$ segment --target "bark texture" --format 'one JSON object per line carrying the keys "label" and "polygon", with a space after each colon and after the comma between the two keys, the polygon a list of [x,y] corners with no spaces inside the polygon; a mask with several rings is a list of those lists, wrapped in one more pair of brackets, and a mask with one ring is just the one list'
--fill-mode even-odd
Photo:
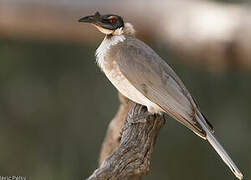
{"label": "bark texture", "polygon": [[[144,174],[145,176],[149,170],[151,156],[152,154],[154,145],[158,134],[161,128],[165,122],[164,116],[158,115],[152,115],[148,114],[147,110],[144,106],[137,104],[133,104],[123,97],[120,97],[121,105],[117,114],[110,124],[108,130],[107,135],[104,141],[101,152],[100,161],[100,167],[96,170],[93,173],[88,179],[89,180],[134,180],[140,180]],[[121,131],[121,139],[118,130],[124,120],[124,117],[126,117],[123,127]],[[130,109],[128,114],[126,113]]]}

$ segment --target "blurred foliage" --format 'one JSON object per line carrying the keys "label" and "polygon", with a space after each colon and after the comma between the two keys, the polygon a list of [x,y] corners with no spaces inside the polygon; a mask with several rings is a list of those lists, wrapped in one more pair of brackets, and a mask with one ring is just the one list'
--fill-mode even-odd
{"label": "blurred foliage", "polygon": [[242,3],[247,3],[251,2],[251,0],[214,0],[212,1],[220,2],[233,3],[239,4]]}
{"label": "blurred foliage", "polygon": [[[105,77],[95,64],[94,52],[99,42],[94,45],[47,42],[17,41],[1,38],[0,43],[0,145],[1,149],[0,158],[0,175],[19,175],[26,176],[30,179],[42,180],[69,179],[84,179],[96,168],[101,144],[105,134],[107,125],[116,112],[118,106],[117,93],[115,89]],[[182,64],[164,48],[155,48],[162,57],[169,57],[169,62],[184,81],[188,88],[198,101],[202,110],[214,126],[216,131],[216,135],[243,171],[244,176],[251,178],[251,142],[249,138],[251,134],[251,86],[250,82],[251,73],[238,71],[233,67],[225,72],[209,72],[200,67]],[[169,117],[166,124],[162,130],[157,141],[152,161],[150,174],[144,179],[202,179],[206,180],[213,179],[234,179],[234,177],[210,146],[184,127]]]}

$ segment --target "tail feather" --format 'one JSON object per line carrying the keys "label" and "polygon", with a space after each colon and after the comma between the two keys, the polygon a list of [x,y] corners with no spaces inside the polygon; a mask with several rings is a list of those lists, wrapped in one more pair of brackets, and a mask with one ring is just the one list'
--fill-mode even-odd
{"label": "tail feather", "polygon": [[242,173],[240,171],[232,160],[224,149],[221,145],[217,140],[213,134],[205,124],[204,121],[205,121],[203,116],[200,112],[196,112],[195,117],[198,122],[202,128],[205,132],[206,134],[206,138],[211,145],[212,145],[215,150],[219,155],[222,159],[228,166],[235,175],[237,178],[241,180],[243,177]]}

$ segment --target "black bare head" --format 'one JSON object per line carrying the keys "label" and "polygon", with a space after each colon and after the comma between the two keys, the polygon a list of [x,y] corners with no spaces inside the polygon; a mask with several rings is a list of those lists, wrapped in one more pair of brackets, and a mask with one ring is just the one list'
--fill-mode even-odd
{"label": "black bare head", "polygon": [[111,34],[115,32],[116,30],[123,29],[124,25],[124,21],[123,21],[122,17],[121,17],[117,15],[111,14],[101,15],[99,14],[101,13],[97,12],[93,15],[91,15],[83,17],[79,19],[79,22],[91,23],[92,24],[99,29],[102,33],[107,34]]}

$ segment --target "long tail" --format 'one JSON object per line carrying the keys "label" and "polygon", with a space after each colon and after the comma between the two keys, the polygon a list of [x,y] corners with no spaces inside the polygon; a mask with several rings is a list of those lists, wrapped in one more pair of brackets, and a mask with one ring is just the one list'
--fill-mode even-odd
{"label": "long tail", "polygon": [[206,138],[211,145],[212,145],[215,150],[219,155],[222,159],[228,166],[237,178],[241,180],[243,177],[242,173],[240,171],[232,160],[224,149],[221,145],[217,140],[215,137],[205,124],[205,121],[203,117],[199,111],[197,111],[195,117],[198,122],[206,133]]}

